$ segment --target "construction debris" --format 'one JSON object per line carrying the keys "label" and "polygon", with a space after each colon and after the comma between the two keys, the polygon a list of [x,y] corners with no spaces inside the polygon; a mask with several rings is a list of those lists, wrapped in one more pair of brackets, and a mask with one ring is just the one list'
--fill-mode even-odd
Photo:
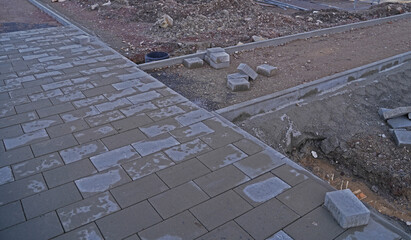
{"label": "construction debris", "polygon": [[229,67],[230,61],[230,55],[226,53],[224,49],[219,47],[217,48],[211,48],[207,49],[206,55],[204,60],[212,67],[216,69],[220,69]]}
{"label": "construction debris", "polygon": [[267,77],[270,77],[274,75],[277,71],[277,67],[272,66],[267,64],[265,64],[257,66],[257,73]]}
{"label": "construction debris", "polygon": [[250,67],[246,64],[242,63],[237,67],[237,70],[242,73],[247,75],[253,80],[255,80],[258,76],[258,74]]}
{"label": "construction debris", "polygon": [[392,127],[391,133],[394,134],[394,140],[398,146],[411,146],[411,105],[406,107],[400,107],[393,109],[380,108],[378,112],[381,117],[386,120],[389,126]]}

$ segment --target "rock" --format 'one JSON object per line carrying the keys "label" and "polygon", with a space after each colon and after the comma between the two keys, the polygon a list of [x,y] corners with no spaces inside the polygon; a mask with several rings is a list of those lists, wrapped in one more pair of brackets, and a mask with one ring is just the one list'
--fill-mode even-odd
{"label": "rock", "polygon": [[377,186],[373,185],[371,188],[372,191],[376,193],[380,190],[379,189]]}
{"label": "rock", "polygon": [[311,154],[313,158],[318,158],[318,154],[314,151],[311,151]]}
{"label": "rock", "polygon": [[327,138],[321,141],[320,148],[324,154],[328,154],[334,151],[339,145],[339,141],[337,137],[333,136],[328,138]]}
{"label": "rock", "polygon": [[165,28],[174,26],[173,25],[173,20],[169,15],[165,14],[164,14],[161,19],[158,20],[157,23],[160,27]]}
{"label": "rock", "polygon": [[250,67],[246,64],[242,63],[241,62],[237,68],[238,71],[242,73],[247,75],[253,80],[255,80],[258,76],[258,74]]}
{"label": "rock", "polygon": [[104,6],[110,6],[111,5],[111,1],[109,0],[109,1],[101,5]]}
{"label": "rock", "polygon": [[95,10],[98,9],[99,5],[98,3],[91,5],[91,10]]}
{"label": "rock", "polygon": [[58,2],[58,0],[51,0],[51,2]]}
{"label": "rock", "polygon": [[229,15],[229,11],[225,9],[221,11],[223,12],[222,13],[227,16]]}
{"label": "rock", "polygon": [[313,18],[312,17],[308,17],[307,21],[312,22],[313,20]]}
{"label": "rock", "polygon": [[253,42],[257,42],[267,40],[266,38],[259,36],[256,35],[252,36],[252,38]]}
{"label": "rock", "polygon": [[277,71],[277,67],[272,66],[267,64],[265,64],[257,66],[257,73],[267,77],[270,77],[274,75]]}

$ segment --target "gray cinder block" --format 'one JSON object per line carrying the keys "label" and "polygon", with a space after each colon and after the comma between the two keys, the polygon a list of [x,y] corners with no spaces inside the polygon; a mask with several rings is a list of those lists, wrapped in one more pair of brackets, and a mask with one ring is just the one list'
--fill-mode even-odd
{"label": "gray cinder block", "polygon": [[209,56],[213,53],[224,52],[226,51],[222,48],[220,47],[216,47],[214,48],[208,48],[206,51],[206,55]]}
{"label": "gray cinder block", "polygon": [[219,63],[230,62],[230,55],[224,52],[219,52],[215,53],[211,53],[209,56],[211,61],[216,62],[214,63]]}
{"label": "gray cinder block", "polygon": [[241,63],[237,68],[240,72],[245,74],[249,76],[252,80],[255,80],[257,78],[258,74],[250,67],[247,64]]}
{"label": "gray cinder block", "polygon": [[193,58],[188,58],[183,60],[183,65],[188,68],[191,69],[198,68],[203,66],[204,62],[203,60],[197,57]]}
{"label": "gray cinder block", "polygon": [[277,67],[272,66],[267,64],[265,64],[257,66],[257,73],[267,77],[273,76],[277,71]]}
{"label": "gray cinder block", "polygon": [[232,78],[227,80],[227,87],[231,89],[233,91],[242,91],[249,90],[250,86],[250,84],[248,80],[244,78]]}
{"label": "gray cinder block", "polygon": [[334,218],[339,224],[343,228],[347,228],[359,226],[368,224],[370,216],[370,212],[364,205],[348,188],[344,190],[336,191],[326,193],[324,205],[330,212]]}
{"label": "gray cinder block", "polygon": [[226,68],[229,67],[230,63],[231,62],[218,63],[214,63],[216,62],[211,61],[211,59],[206,55],[204,60],[213,68],[218,69]]}
{"label": "gray cinder block", "polygon": [[411,131],[407,131],[402,129],[400,130],[394,130],[394,138],[398,146],[411,146]]}
{"label": "gray cinder block", "polygon": [[380,108],[379,111],[380,116],[385,120],[393,118],[411,113],[411,106],[408,106],[404,107],[400,107],[393,109]]}

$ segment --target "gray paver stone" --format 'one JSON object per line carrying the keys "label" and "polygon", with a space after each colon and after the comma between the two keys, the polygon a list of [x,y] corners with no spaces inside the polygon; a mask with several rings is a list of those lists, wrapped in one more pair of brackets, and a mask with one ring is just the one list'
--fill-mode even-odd
{"label": "gray paver stone", "polygon": [[80,145],[60,151],[60,154],[66,164],[81,160],[82,159],[97,155],[108,150],[100,141],[93,141],[95,142],[91,142]]}
{"label": "gray paver stone", "polygon": [[0,159],[3,161],[0,161],[0,167],[2,167],[8,165],[9,165],[27,160],[33,158],[33,155],[31,150],[29,146],[27,146],[20,148],[11,150],[6,152],[0,152]]}
{"label": "gray paver stone", "polygon": [[66,122],[74,121],[77,120],[92,116],[94,116],[100,113],[97,109],[97,108],[93,106],[88,106],[90,107],[86,107],[82,108],[69,112],[61,114],[60,115],[62,119]]}
{"label": "gray paver stone", "polygon": [[262,147],[256,143],[251,140],[247,139],[243,139],[239,141],[232,144],[244,152],[249,155],[252,155],[259,152],[263,150],[263,147]]}
{"label": "gray paver stone", "polygon": [[399,117],[388,119],[387,122],[391,127],[395,129],[402,128],[411,128],[411,121],[408,117],[404,115]]}
{"label": "gray paver stone", "polygon": [[181,125],[177,120],[173,119],[165,119],[165,120],[153,123],[154,124],[151,124],[140,127],[140,130],[149,137],[152,137],[168,132],[180,127]]}
{"label": "gray paver stone", "polygon": [[111,123],[111,124],[117,131],[122,132],[129,130],[134,129],[138,127],[146,125],[153,122],[146,114],[142,113],[134,116],[128,116],[127,118],[112,122]]}
{"label": "gray paver stone", "polygon": [[140,157],[138,153],[136,151],[132,146],[129,145],[116,149],[91,157],[90,158],[90,159],[96,168],[100,171],[113,167],[126,162]]}
{"label": "gray paver stone", "polygon": [[394,138],[398,146],[410,146],[411,144],[411,131],[399,130],[394,130]]}
{"label": "gray paver stone", "polygon": [[203,66],[204,62],[203,60],[197,57],[193,58],[188,58],[183,60],[183,65],[186,67],[190,69],[199,68]]}
{"label": "gray paver stone", "polygon": [[225,51],[223,48],[219,47],[215,47],[213,48],[208,48],[206,51],[206,53],[209,57],[212,53],[225,52]]}
{"label": "gray paver stone", "polygon": [[63,123],[63,122],[59,116],[57,115],[49,117],[38,120],[37,120],[30,122],[25,123],[21,125],[25,133],[28,133],[43,129],[48,128],[48,127]]}
{"label": "gray paver stone", "polygon": [[14,225],[25,221],[25,217],[20,203],[21,202],[17,201],[14,202],[0,207],[0,230],[1,230]]}
{"label": "gray paver stone", "polygon": [[117,131],[110,125],[103,125],[101,126],[100,126],[82,131],[77,132],[73,134],[77,141],[81,144],[95,140],[115,134]]}
{"label": "gray paver stone", "polygon": [[276,151],[267,149],[263,151],[242,160],[233,164],[237,167],[250,177],[254,178],[277,167],[281,166],[284,162],[281,157],[283,156]]}
{"label": "gray paver stone", "polygon": [[277,67],[272,66],[267,64],[265,64],[257,66],[257,73],[267,77],[270,77],[274,75],[277,71]]}
{"label": "gray paver stone", "polygon": [[368,224],[370,217],[370,211],[364,205],[348,188],[344,190],[336,191],[326,193],[324,205],[331,213],[341,227],[346,228],[354,227]]}
{"label": "gray paver stone", "polygon": [[370,220],[368,224],[363,226],[351,228],[346,230],[345,232],[338,236],[335,240],[339,240],[356,239],[354,238],[361,239],[386,240],[387,239],[408,239],[406,238],[402,238],[396,233],[391,230],[388,226],[383,223],[382,224],[377,222],[372,219],[374,218],[370,218]]}
{"label": "gray paver stone", "polygon": [[53,138],[72,133],[83,130],[89,128],[88,124],[83,120],[76,120],[74,121],[68,122],[66,123],[53,126],[46,128],[46,130],[51,138]]}
{"label": "gray paver stone", "polygon": [[85,35],[81,35],[83,36],[77,36],[74,38],[74,42],[78,44],[85,45],[90,42],[90,37]]}
{"label": "gray paver stone", "polygon": [[212,61],[209,57],[209,56],[206,55],[204,60],[213,68],[216,69],[228,68],[230,66],[230,62],[216,63]]}
{"label": "gray paver stone", "polygon": [[235,92],[238,91],[245,91],[250,89],[250,84],[248,80],[244,78],[232,78],[227,80],[227,86],[230,90]]}
{"label": "gray paver stone", "polygon": [[294,186],[304,181],[310,179],[305,175],[308,174],[301,170],[295,169],[287,164],[285,164],[271,171],[273,173],[284,181],[288,184],[292,186]]}
{"label": "gray paver stone", "polygon": [[17,137],[4,139],[3,141],[6,148],[8,150],[19,147],[36,143],[36,142],[40,142],[44,140],[49,139],[47,132],[43,129],[41,129],[36,131],[28,133],[22,135]]}
{"label": "gray paver stone", "polygon": [[104,240],[99,230],[95,224],[96,223],[91,223],[89,224],[59,236],[55,238],[52,239],[55,240],[71,240],[75,239],[94,240]]}
{"label": "gray paver stone", "polygon": [[107,146],[107,148],[111,150],[119,148],[142,140],[147,138],[146,137],[139,129],[134,129],[127,131],[116,134],[112,136],[106,137],[100,140]]}
{"label": "gray paver stone", "polygon": [[211,133],[215,132],[214,131],[203,123],[201,122],[182,128],[176,129],[170,132],[170,134],[180,142],[183,143],[194,139],[195,138]]}
{"label": "gray paver stone", "polygon": [[274,234],[274,235],[267,239],[265,240],[295,240],[293,239],[283,231],[282,230],[278,232]]}
{"label": "gray paver stone", "polygon": [[227,80],[234,79],[244,78],[245,79],[248,81],[249,80],[249,76],[247,74],[241,73],[235,73],[231,74],[228,74],[227,76]]}
{"label": "gray paver stone", "polygon": [[59,155],[60,154],[54,153],[46,155],[37,158],[31,159],[27,161],[19,163],[16,164],[12,166],[13,172],[16,179],[20,179],[29,176],[48,170],[61,166],[64,164],[62,160]]}
{"label": "gray paver stone", "polygon": [[213,115],[207,111],[203,109],[200,109],[192,111],[189,112],[176,117],[176,120],[180,122],[183,126],[187,126],[195,123],[198,122],[205,120],[205,119],[213,117]]}
{"label": "gray paver stone", "polygon": [[14,181],[14,179],[12,171],[10,167],[8,166],[0,168],[0,185],[2,185],[6,183]]}
{"label": "gray paver stone", "polygon": [[152,138],[136,142],[136,143],[132,144],[133,147],[137,150],[140,155],[145,156],[162,150],[171,147],[175,146],[179,144],[180,143],[168,134],[164,134]]}
{"label": "gray paver stone", "polygon": [[231,239],[252,240],[253,240],[253,238],[239,226],[233,221],[231,221],[227,223],[202,236],[197,240],[212,240],[221,239],[219,240],[227,239],[227,240]]}
{"label": "gray paver stone", "polygon": [[155,154],[149,155],[137,160],[126,163],[122,165],[130,177],[134,180],[141,178],[150,174],[166,168],[175,164],[174,162],[169,159],[166,155],[160,152]]}
{"label": "gray paver stone", "polygon": [[174,162],[179,162],[187,160],[196,156],[212,150],[210,147],[199,139],[195,139],[195,140],[178,145],[164,151]]}
{"label": "gray paver stone", "polygon": [[382,118],[386,120],[389,119],[394,118],[400,116],[409,114],[411,111],[411,106],[408,106],[404,107],[399,107],[394,109],[390,109],[380,108],[379,111],[380,116],[382,116]]}
{"label": "gray paver stone", "polygon": [[242,63],[237,67],[237,71],[238,70],[242,73],[247,75],[253,80],[255,80],[258,76],[258,74],[250,67],[246,64]]}
{"label": "gray paver stone", "polygon": [[0,185],[0,199],[0,206],[23,198],[47,190],[47,186],[42,177],[41,174],[39,174],[27,178],[2,185]]}
{"label": "gray paver stone", "polygon": [[248,156],[237,148],[230,144],[228,145],[223,147],[210,152],[209,152],[197,157],[198,159],[213,171],[238,161],[247,157]]}
{"label": "gray paver stone", "polygon": [[88,116],[85,120],[89,123],[90,126],[96,126],[108,123],[125,118],[118,110],[114,110],[116,111],[107,112],[97,115],[89,117]]}
{"label": "gray paver stone", "polygon": [[218,64],[221,63],[230,62],[230,55],[228,53],[224,52],[213,52],[215,53],[211,53],[208,55],[211,61]]}

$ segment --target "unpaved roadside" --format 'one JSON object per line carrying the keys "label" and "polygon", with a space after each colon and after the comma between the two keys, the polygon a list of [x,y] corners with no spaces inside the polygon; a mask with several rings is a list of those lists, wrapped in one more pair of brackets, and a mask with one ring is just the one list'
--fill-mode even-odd
{"label": "unpaved roadside", "polygon": [[[155,71],[152,75],[176,91],[205,108],[209,110],[214,110],[252,99],[292,87],[340,72],[396,55],[411,50],[411,19],[407,19],[366,28],[304,40],[297,40],[286,44],[282,46],[257,49],[232,55],[230,67],[225,69],[215,70],[208,66],[197,69],[187,69],[181,65]],[[239,63],[246,63],[255,69],[260,64],[267,63],[279,68],[278,74],[272,77],[259,76],[256,81],[251,82],[251,90],[242,92],[231,92],[226,86],[226,74],[234,73]]]}
{"label": "unpaved roadside", "polygon": [[[297,106],[290,106],[280,110],[257,115],[236,124],[277,150],[287,155],[292,159],[306,167],[338,189],[347,187],[354,191],[361,189],[368,197],[363,200],[381,212],[398,218],[404,221],[411,221],[411,148],[396,146],[387,124],[378,115],[378,108],[393,108],[403,106],[408,106],[411,102],[411,61],[396,69],[375,75],[362,82],[353,83],[333,93],[315,97]],[[312,150],[318,154],[318,159],[313,158]]]}

